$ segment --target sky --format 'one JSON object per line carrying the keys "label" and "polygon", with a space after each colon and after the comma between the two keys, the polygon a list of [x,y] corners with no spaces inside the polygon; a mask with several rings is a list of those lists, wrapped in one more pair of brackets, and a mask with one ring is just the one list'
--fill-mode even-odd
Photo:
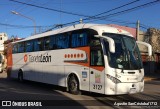
{"label": "sky", "polygon": [[[62,24],[70,23],[71,22],[78,21],[81,19],[85,19],[90,16],[100,17],[104,16],[106,17],[96,19],[84,20],[83,23],[114,24],[132,27],[136,28],[136,23],[138,19],[140,22],[140,29],[146,32],[147,28],[156,28],[160,29],[160,13],[159,15],[160,7],[160,0],[0,0],[0,33],[3,32],[7,33],[9,38],[13,37],[11,36],[16,36],[21,38],[25,38],[33,34],[34,32],[34,28],[36,25],[36,32],[38,33],[55,27],[55,25]],[[140,8],[129,11],[123,11],[125,10],[129,10],[141,5],[145,4],[149,2],[150,5],[140,7]],[[24,16],[12,14],[11,11],[15,11],[19,13]],[[150,2],[154,2],[154,1],[159,1],[151,5]],[[104,13],[98,16],[94,16],[99,14],[102,13]],[[128,5],[124,6],[124,5],[130,3],[132,4]],[[122,12],[119,14],[114,14],[118,12]],[[22,3],[17,3],[20,2]]]}

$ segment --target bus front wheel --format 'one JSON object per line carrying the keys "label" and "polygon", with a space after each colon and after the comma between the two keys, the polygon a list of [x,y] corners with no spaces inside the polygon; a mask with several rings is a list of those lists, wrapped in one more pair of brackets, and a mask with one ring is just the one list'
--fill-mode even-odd
{"label": "bus front wheel", "polygon": [[80,94],[79,85],[78,80],[73,76],[72,75],[69,79],[68,86],[69,92],[76,95]]}

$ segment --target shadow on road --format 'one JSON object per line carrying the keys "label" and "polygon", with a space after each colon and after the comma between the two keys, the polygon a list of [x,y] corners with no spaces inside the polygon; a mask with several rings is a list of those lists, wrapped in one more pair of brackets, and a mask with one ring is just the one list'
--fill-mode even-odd
{"label": "shadow on road", "polygon": [[[64,95],[63,95],[56,90],[66,91],[65,90],[65,89],[61,87],[53,86],[55,85],[50,85],[42,83],[35,82],[29,81],[25,81],[22,83],[21,84],[18,80],[14,79],[0,78],[0,100],[4,100],[19,101],[42,101],[42,104],[44,104],[47,106],[58,106],[58,108],[64,108],[64,107],[69,109],[75,107],[76,105],[76,109],[85,109],[85,106],[84,106],[77,101],[74,100]],[[41,108],[40,106],[38,109]],[[14,109],[14,107],[11,108]]]}

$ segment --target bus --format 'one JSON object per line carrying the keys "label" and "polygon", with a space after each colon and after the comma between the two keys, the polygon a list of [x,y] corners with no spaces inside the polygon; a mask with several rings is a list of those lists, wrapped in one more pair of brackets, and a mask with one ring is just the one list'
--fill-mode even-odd
{"label": "bus", "polygon": [[78,94],[82,91],[86,91],[99,93],[107,95],[112,95],[127,94],[141,92],[144,90],[144,71],[141,58],[140,52],[137,43],[143,44],[148,47],[148,56],[152,55],[152,49],[150,45],[146,43],[142,42],[136,42],[135,38],[129,33],[123,30],[105,25],[101,24],[76,24],[78,25],[69,26],[50,31],[43,33],[31,36],[19,41],[13,42],[11,46],[8,50],[8,68],[7,72],[9,77],[16,78],[21,81],[26,80],[34,81],[66,87],[67,91],[73,94]]}

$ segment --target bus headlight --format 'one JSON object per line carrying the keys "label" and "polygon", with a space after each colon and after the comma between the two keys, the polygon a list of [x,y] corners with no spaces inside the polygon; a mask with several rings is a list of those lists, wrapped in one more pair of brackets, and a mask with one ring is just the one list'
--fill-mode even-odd
{"label": "bus headlight", "polygon": [[122,82],[118,79],[108,74],[106,74],[107,78],[109,79],[116,84],[120,83]]}

